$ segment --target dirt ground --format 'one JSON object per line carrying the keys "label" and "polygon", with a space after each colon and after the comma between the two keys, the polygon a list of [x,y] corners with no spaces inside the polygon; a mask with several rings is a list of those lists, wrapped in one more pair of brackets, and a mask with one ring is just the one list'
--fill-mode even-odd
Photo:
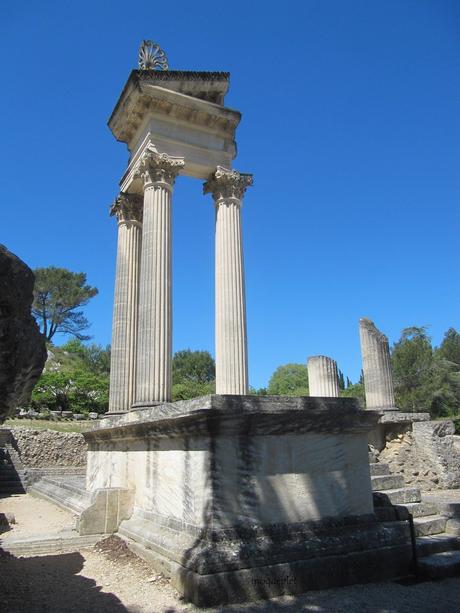
{"label": "dirt ground", "polygon": [[23,538],[30,535],[43,534],[60,531],[60,530],[73,528],[75,524],[75,517],[67,511],[62,510],[57,506],[46,501],[35,497],[29,494],[19,494],[0,499],[0,513],[13,513],[16,519],[16,523],[11,525],[9,531],[2,534],[2,539]]}
{"label": "dirt ground", "polygon": [[[34,612],[53,613],[77,612],[82,613],[165,613],[200,612],[196,607],[181,600],[166,578],[156,573],[143,561],[132,554],[118,537],[108,537],[93,547],[73,553],[24,557],[14,557],[0,549],[0,610],[4,613]],[[321,613],[447,613],[460,611],[460,578],[409,585],[394,583],[368,584],[330,590],[312,592],[296,597],[285,597],[243,605],[236,605],[205,610],[210,613],[225,612],[244,612],[249,613],[272,612],[295,613],[302,611]],[[21,495],[0,500],[0,512],[14,512],[18,521],[10,532],[2,533],[0,540],[24,535],[40,532],[44,534],[68,528],[73,520],[72,516],[47,502],[27,495]]]}

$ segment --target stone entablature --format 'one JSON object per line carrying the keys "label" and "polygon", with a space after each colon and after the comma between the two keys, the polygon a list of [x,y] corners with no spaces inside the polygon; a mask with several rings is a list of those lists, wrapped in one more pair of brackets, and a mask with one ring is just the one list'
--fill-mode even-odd
{"label": "stone entablature", "polygon": [[[147,71],[149,75],[140,75],[139,71],[133,71],[109,120],[109,126],[116,139],[126,143],[133,158],[142,147],[147,134],[158,150],[172,156],[184,156],[186,164],[184,174],[206,180],[219,164],[228,168],[236,154],[234,134],[241,117],[239,112],[222,106],[225,93],[228,86],[228,80],[212,78],[213,73],[193,73],[194,79],[185,79],[182,83],[173,78],[168,80],[167,72]],[[202,93],[204,87],[208,97],[213,97],[213,93],[222,103],[214,103],[196,96]],[[189,91],[189,95],[174,90],[174,88]],[[122,191],[129,191],[122,185]]]}

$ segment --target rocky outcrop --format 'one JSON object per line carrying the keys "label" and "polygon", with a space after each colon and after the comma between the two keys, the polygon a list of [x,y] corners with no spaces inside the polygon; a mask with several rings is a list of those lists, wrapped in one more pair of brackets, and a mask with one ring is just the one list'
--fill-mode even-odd
{"label": "rocky outcrop", "polygon": [[14,445],[25,468],[37,468],[64,467],[85,467],[87,446],[83,437],[80,433],[68,433],[49,430],[38,430],[14,426],[11,430]]}
{"label": "rocky outcrop", "polygon": [[45,341],[31,313],[31,307],[33,299],[34,275],[28,266],[0,244],[0,423],[18,406],[29,401],[31,392],[43,369],[46,359],[46,350]]}

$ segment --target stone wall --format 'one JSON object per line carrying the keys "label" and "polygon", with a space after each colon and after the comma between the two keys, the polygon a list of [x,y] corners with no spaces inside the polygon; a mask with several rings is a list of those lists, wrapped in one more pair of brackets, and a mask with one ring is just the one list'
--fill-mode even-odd
{"label": "stone wall", "polygon": [[403,428],[400,424],[393,430],[388,430],[386,436],[387,440],[386,446],[379,455],[379,461],[389,464],[391,473],[402,475],[407,486],[415,486],[424,490],[449,489],[460,487],[460,457],[454,443],[454,423],[449,420],[406,423]]}
{"label": "stone wall", "polygon": [[10,429],[14,440],[13,444],[16,449],[25,468],[37,469],[53,467],[57,468],[68,467],[85,468],[86,464],[86,456],[87,446],[81,433],[67,433],[48,430],[37,430],[21,427],[15,427]]}

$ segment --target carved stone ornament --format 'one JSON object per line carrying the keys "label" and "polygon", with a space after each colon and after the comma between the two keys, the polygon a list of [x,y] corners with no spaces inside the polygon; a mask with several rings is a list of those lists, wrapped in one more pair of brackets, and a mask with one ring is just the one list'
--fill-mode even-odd
{"label": "carved stone ornament", "polygon": [[115,200],[110,209],[110,216],[116,216],[118,223],[142,223],[143,209],[143,197],[137,194],[131,194],[122,192]]}
{"label": "carved stone ornament", "polygon": [[182,170],[185,164],[183,158],[169,156],[167,153],[159,153],[148,147],[142,155],[134,175],[141,176],[144,182],[144,187],[151,183],[158,183],[158,182],[172,186],[178,173]]}
{"label": "carved stone ornament", "polygon": [[207,182],[205,182],[203,187],[204,195],[211,192],[216,202],[220,200],[229,198],[241,200],[247,187],[253,185],[253,176],[250,174],[242,173],[219,166]]}
{"label": "carved stone ornament", "polygon": [[169,70],[167,59],[164,52],[159,45],[150,40],[143,40],[139,49],[138,62],[140,70],[162,70],[166,71]]}

